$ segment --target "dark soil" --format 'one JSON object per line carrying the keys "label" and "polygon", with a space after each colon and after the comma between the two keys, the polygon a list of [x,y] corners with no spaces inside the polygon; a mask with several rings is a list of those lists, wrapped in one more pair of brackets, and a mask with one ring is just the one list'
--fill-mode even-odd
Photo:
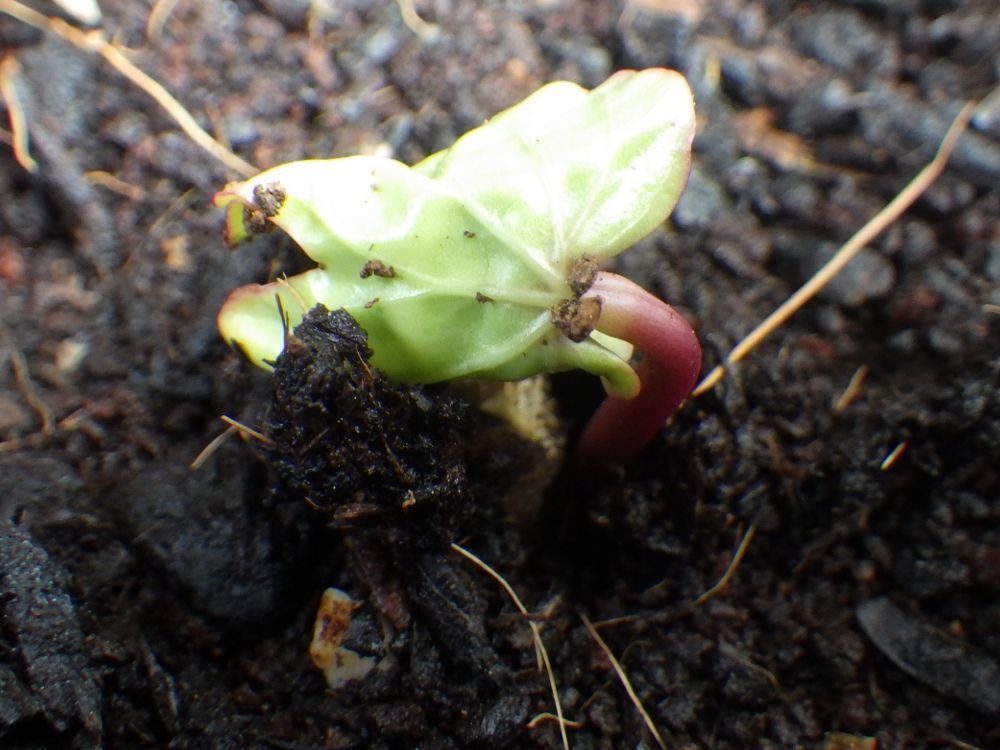
{"label": "dark soil", "polygon": [[[0,47],[19,62],[17,96],[27,113],[38,172],[29,175],[0,147],[0,745],[4,748],[359,748],[560,747],[556,723],[530,720],[554,707],[525,622],[498,584],[448,547],[457,541],[497,568],[541,621],[575,749],[653,747],[653,739],[579,616],[596,622],[670,748],[1000,748],[1000,109],[1000,25],[994,0],[621,2],[424,0],[415,7],[440,33],[424,40],[404,24],[397,3],[365,0],[180,1],[153,42],[146,37],[147,3],[101,0],[107,32],[237,153],[261,168],[297,158],[386,150],[411,163],[554,78],[595,86],[617,68],[666,65],[684,71],[696,93],[700,124],[691,182],[669,225],[620,258],[616,268],[686,312],[703,340],[706,372],[924,165],[964,100],[985,98],[943,178],[828,289],[709,393],[689,403],[633,467],[596,481],[554,474],[541,450],[517,438],[446,387],[394,389],[364,363],[364,336],[341,318],[318,317],[298,332],[273,381],[220,342],[213,317],[229,289],[302,267],[294,247],[274,233],[231,255],[210,194],[234,176],[183,135],[163,111],[101,60],[0,14]],[[330,692],[307,656],[320,592],[333,585],[358,601],[347,644],[379,661],[369,677]],[[600,396],[592,378],[569,374],[552,379],[565,429],[577,430]],[[262,429],[273,442],[229,440],[196,472],[187,466],[223,428],[221,413]],[[729,587],[699,607],[692,603],[722,576],[750,525],[757,531]],[[862,366],[868,374],[848,405],[835,405]]]}

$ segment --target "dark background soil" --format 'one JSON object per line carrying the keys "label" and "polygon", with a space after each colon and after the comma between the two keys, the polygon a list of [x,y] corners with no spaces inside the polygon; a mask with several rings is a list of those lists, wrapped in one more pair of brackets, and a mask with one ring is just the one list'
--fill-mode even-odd
{"label": "dark background soil", "polygon": [[[425,0],[415,6],[439,33],[425,40],[404,24],[396,3],[364,0],[179,1],[154,42],[146,38],[147,3],[102,0],[106,30],[209,129],[260,168],[298,158],[385,150],[411,163],[554,78],[595,86],[617,68],[665,65],[684,71],[695,91],[700,122],[691,182],[669,225],[619,259],[617,268],[686,312],[704,342],[706,371],[918,171],[965,100],[985,98],[943,178],[830,287],[710,393],[690,403],[634,467],[594,482],[568,476],[543,487],[543,457],[443,388],[402,392],[352,373],[329,382],[308,368],[332,354],[320,347],[288,370],[273,408],[271,380],[222,346],[214,327],[215,312],[230,288],[299,267],[294,247],[272,235],[233,255],[221,246],[221,217],[208,198],[233,175],[190,142],[154,103],[100,60],[0,14],[0,46],[21,64],[17,88],[40,169],[29,175],[0,147],[0,746],[7,748],[220,748],[559,747],[555,723],[526,724],[553,706],[524,622],[495,582],[447,549],[456,540],[498,568],[543,623],[575,749],[653,747],[651,737],[578,616],[595,620],[671,748],[828,747],[1000,747],[1000,315],[1000,88],[1000,20],[994,0],[851,0],[823,3],[650,0],[635,2]],[[306,655],[320,592],[329,585],[351,592],[380,668],[367,680],[330,694]],[[309,408],[347,383],[367,400],[351,436],[375,471],[330,488],[314,464],[298,465],[306,429],[323,433],[325,461],[348,457]],[[222,430],[221,413],[285,436],[276,449],[231,439],[196,473],[187,464]],[[577,428],[599,396],[594,382],[564,375],[553,383],[567,430]],[[750,524],[758,531],[730,587],[699,608],[691,603],[721,576]],[[860,366],[868,376],[847,408],[833,407]],[[900,460],[883,472],[880,462],[905,441]],[[414,472],[393,474],[395,450]],[[397,510],[412,492],[417,513]]]}

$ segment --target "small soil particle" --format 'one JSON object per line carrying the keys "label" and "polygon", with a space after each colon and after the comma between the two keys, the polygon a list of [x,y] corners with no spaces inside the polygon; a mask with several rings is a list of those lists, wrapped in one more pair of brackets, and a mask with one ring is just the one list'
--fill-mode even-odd
{"label": "small soil particle", "polygon": [[572,292],[574,297],[579,298],[588,291],[593,284],[599,269],[598,263],[595,258],[584,255],[579,258],[573,263],[567,276],[567,282]]}
{"label": "small soil particle", "polygon": [[280,183],[273,182],[265,185],[255,185],[253,192],[253,205],[267,218],[272,218],[277,215],[284,204],[288,195]]}
{"label": "small soil particle", "polygon": [[261,234],[272,230],[274,226],[269,220],[278,214],[286,199],[286,192],[279,183],[270,183],[266,185],[256,185],[253,190],[253,202],[249,205],[245,205],[243,211],[243,221],[247,231],[252,234]]}
{"label": "small soil particle", "polygon": [[553,324],[571,341],[580,342],[587,338],[594,329],[600,318],[602,300],[598,297],[588,297],[586,298],[575,298],[563,300],[553,306],[550,312]]}
{"label": "small soil particle", "polygon": [[373,259],[366,262],[358,274],[360,278],[365,279],[374,276],[385,278],[391,278],[395,277],[396,273],[394,268],[380,260]]}

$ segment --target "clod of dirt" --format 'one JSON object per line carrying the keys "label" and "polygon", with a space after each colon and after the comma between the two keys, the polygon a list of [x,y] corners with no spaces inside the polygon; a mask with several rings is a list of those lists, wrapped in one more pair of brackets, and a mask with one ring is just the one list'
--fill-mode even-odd
{"label": "clod of dirt", "polygon": [[279,618],[300,574],[300,564],[317,519],[311,518],[307,508],[281,502],[279,507],[271,507],[272,499],[260,490],[267,484],[259,468],[242,456],[222,450],[207,465],[193,472],[178,459],[156,460],[118,488],[108,500],[146,560],[186,592],[193,606],[222,624],[244,631],[250,623],[260,626]]}
{"label": "clod of dirt", "polygon": [[[473,441],[467,404],[446,393],[392,384],[370,366],[366,335],[346,312],[316,307],[287,339],[274,371],[274,393],[269,422],[271,463],[289,497],[302,498],[328,514],[343,531],[354,578],[388,626],[388,656],[356,689],[377,693],[383,702],[371,707],[370,718],[382,734],[412,745],[457,740],[464,746],[500,747],[519,732],[526,721],[532,681],[517,680],[491,644],[485,606],[460,559],[448,550],[448,543],[470,532],[473,520],[487,517],[472,494],[466,475],[466,452]],[[460,706],[478,706],[478,711],[455,710]]]}
{"label": "clod of dirt", "polygon": [[568,338],[574,342],[581,342],[591,334],[600,318],[602,303],[600,297],[588,297],[580,299],[576,298],[563,300],[552,307],[550,313],[553,324]]}
{"label": "clod of dirt", "polygon": [[54,452],[26,452],[0,456],[0,519],[8,519],[20,514],[29,523],[36,518],[44,518],[55,508],[71,507],[83,493],[83,486],[69,462]]}
{"label": "clod of dirt", "polygon": [[941,693],[958,699],[979,711],[992,716],[1000,716],[1000,664],[988,656],[953,638],[947,637],[897,607],[885,598],[877,598],[864,603],[857,608],[856,614],[862,628],[878,649],[903,671]]}
{"label": "clod of dirt", "polygon": [[0,740],[3,747],[20,747],[16,739],[20,727],[31,726],[33,739],[47,737],[51,747],[81,748],[99,746],[102,733],[100,688],[88,664],[83,635],[74,604],[65,587],[65,574],[25,529],[0,522],[0,589],[4,594],[0,601],[0,623],[3,627],[0,643]]}
{"label": "clod of dirt", "polygon": [[275,365],[274,395],[267,433],[273,440],[272,463],[287,491],[331,512],[337,521],[346,524],[366,523],[378,518],[381,528],[393,528],[393,537],[420,538],[437,547],[441,540],[452,540],[473,511],[464,464],[464,446],[469,443],[467,405],[455,398],[438,394],[432,399],[421,388],[390,385],[382,374],[368,365],[367,336],[346,312],[317,308],[310,312],[288,340]]}

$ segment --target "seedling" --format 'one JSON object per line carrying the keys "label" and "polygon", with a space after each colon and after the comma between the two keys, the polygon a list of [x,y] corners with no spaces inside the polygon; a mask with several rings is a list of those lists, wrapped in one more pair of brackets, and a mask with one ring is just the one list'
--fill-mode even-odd
{"label": "seedling", "polygon": [[[568,81],[550,84],[412,168],[386,158],[363,156],[287,163],[219,191],[214,202],[226,208],[227,240],[232,244],[277,225],[294,239],[319,266],[295,277],[234,290],[218,315],[220,333],[261,367],[269,368],[283,348],[285,330],[316,304],[344,309],[367,331],[373,364],[399,383],[429,383],[468,377],[516,380],[535,374],[580,368],[601,376],[609,396],[584,431],[578,450],[583,459],[605,463],[627,461],[654,436],[693,388],[700,365],[700,346],[690,326],[673,309],[621,276],[599,270],[598,263],[623,251],[665,221],[686,183],[695,124],[691,91],[679,73],[662,69],[620,72],[590,92]],[[641,355],[637,367],[629,363],[636,349]],[[276,299],[290,319],[283,322]]]}

